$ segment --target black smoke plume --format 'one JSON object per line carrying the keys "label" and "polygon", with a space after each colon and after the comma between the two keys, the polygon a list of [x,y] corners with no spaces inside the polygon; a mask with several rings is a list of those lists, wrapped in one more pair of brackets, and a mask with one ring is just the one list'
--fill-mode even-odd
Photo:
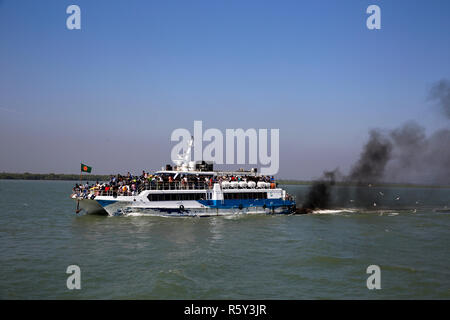
{"label": "black smoke plume", "polygon": [[[424,127],[414,122],[408,122],[400,127],[385,133],[379,130],[370,130],[369,135],[369,140],[364,146],[359,159],[352,167],[348,176],[337,176],[338,170],[324,172],[323,178],[316,182],[311,186],[301,209],[296,210],[300,213],[306,213],[316,209],[325,209],[330,206],[331,188],[337,181],[356,183],[365,185],[378,182],[417,183],[443,185],[450,185],[450,129],[439,129],[427,137]],[[429,92],[429,99],[436,102],[445,116],[450,120],[450,82],[444,79],[433,84]],[[367,192],[358,189],[352,196],[354,203],[370,206],[374,205],[367,197]],[[339,191],[345,193],[345,198],[349,197],[348,191]]]}
{"label": "black smoke plume", "polygon": [[308,213],[316,209],[321,209],[328,208],[330,204],[330,186],[333,186],[340,175],[339,171],[340,170],[336,169],[332,171],[325,171],[321,180],[314,182],[312,186],[309,189],[307,194],[306,199],[301,208],[297,210],[297,213]]}
{"label": "black smoke plume", "polygon": [[379,130],[371,130],[369,140],[364,147],[359,160],[353,167],[348,178],[351,181],[360,183],[371,182],[377,182],[383,176],[386,165],[391,156],[392,148],[392,144]]}
{"label": "black smoke plume", "polygon": [[[394,145],[394,153],[385,174],[385,180],[391,182],[404,182],[430,184],[445,185],[450,185],[450,129],[440,129],[428,136],[426,135],[425,128],[414,122],[410,122],[395,130],[390,133],[390,137]],[[430,100],[436,102],[444,116],[450,120],[450,82],[446,79],[442,79],[431,86],[428,96]]]}
{"label": "black smoke plume", "polygon": [[411,183],[433,184],[440,185],[450,185],[450,130],[446,129],[439,130],[427,137],[425,133],[425,129],[415,122],[409,122],[399,128],[392,131],[390,135],[394,145],[393,156],[386,170],[384,181],[400,183],[404,182]]}

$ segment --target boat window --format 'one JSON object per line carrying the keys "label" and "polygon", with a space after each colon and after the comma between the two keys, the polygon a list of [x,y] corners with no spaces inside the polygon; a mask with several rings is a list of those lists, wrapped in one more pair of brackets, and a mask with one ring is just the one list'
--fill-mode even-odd
{"label": "boat window", "polygon": [[205,193],[178,193],[158,194],[154,194],[150,193],[147,197],[150,201],[173,201],[200,200],[204,200],[207,198],[206,197]]}
{"label": "boat window", "polygon": [[224,198],[225,200],[238,199],[267,199],[267,192],[242,192],[236,193],[238,192],[232,193],[233,192],[229,193],[224,193]]}

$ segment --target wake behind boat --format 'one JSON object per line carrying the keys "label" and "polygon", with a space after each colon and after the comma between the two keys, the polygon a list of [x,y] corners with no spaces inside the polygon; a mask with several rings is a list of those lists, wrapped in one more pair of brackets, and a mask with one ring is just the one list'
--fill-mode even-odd
{"label": "wake behind boat", "polygon": [[98,183],[93,186],[75,186],[72,198],[77,201],[78,209],[90,214],[107,214],[111,216],[133,214],[142,214],[164,216],[206,216],[248,214],[289,214],[295,212],[295,201],[286,191],[278,187],[275,178],[258,174],[255,168],[249,171],[213,171],[213,163],[205,161],[188,161],[192,140],[185,156],[175,161],[176,166],[166,165],[165,169],[151,174],[144,172],[138,177],[134,177],[129,173],[125,176],[113,176],[108,183]]}

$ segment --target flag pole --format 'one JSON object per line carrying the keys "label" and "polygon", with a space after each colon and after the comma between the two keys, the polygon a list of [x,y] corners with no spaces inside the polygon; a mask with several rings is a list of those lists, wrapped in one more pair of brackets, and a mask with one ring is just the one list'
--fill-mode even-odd
{"label": "flag pole", "polygon": [[[80,183],[79,188],[81,188],[82,180],[82,173],[81,162],[80,165]],[[80,200],[78,196],[77,203],[76,214],[78,214],[81,210],[79,208],[79,202]]]}

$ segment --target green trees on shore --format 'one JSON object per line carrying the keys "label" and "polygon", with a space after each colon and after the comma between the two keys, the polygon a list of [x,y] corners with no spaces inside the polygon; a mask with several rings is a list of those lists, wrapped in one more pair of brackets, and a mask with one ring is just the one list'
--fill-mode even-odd
{"label": "green trees on shore", "polygon": [[[23,173],[10,173],[2,172],[0,175],[0,179],[6,179],[35,180],[73,180],[75,181],[80,179],[80,174],[60,174],[50,173],[46,174],[30,173],[27,172]],[[90,175],[83,175],[82,178],[83,180],[94,181],[98,180],[99,181],[104,181],[109,180],[109,175],[94,175],[88,174]]]}

